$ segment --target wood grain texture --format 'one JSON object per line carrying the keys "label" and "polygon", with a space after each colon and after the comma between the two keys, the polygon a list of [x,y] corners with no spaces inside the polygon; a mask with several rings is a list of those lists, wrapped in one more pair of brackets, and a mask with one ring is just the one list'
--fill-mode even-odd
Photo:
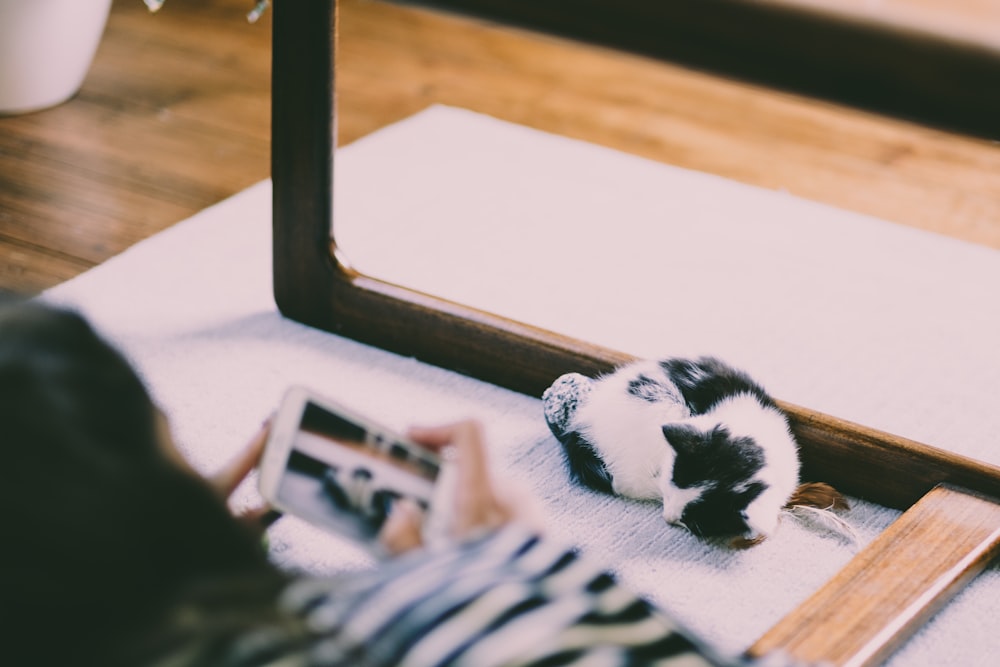
{"label": "wood grain texture", "polygon": [[417,0],[421,4],[446,7],[626,49],[831,100],[836,100],[993,138],[1000,138],[1000,93],[994,84],[1000,74],[1000,16],[969,0],[949,5],[939,0],[900,0],[860,5],[854,0],[587,0],[575,3],[571,13],[560,0]]}
{"label": "wood grain texture", "polygon": [[30,114],[0,117],[0,287],[31,294],[68,279],[176,222],[269,176],[270,18],[266,16],[259,25],[247,25],[245,0],[170,0],[159,14],[151,15],[140,0],[115,0],[107,29],[81,93],[63,105]]}
{"label": "wood grain texture", "polygon": [[753,645],[748,654],[759,657],[780,650],[807,663],[828,664],[832,667],[866,667],[879,664],[917,628],[985,567],[1000,551],[1000,506],[993,500],[976,496],[948,487],[937,487],[906,512],[830,581]]}
{"label": "wood grain texture", "polygon": [[944,41],[964,43],[1000,52],[1000,5],[993,0],[879,0],[875,3],[871,0],[765,0],[777,4],[835,15],[846,20],[879,24],[886,29],[919,33]]}
{"label": "wood grain texture", "polygon": [[955,454],[938,448],[833,417],[804,407],[778,401],[789,417],[790,426],[798,441],[806,444],[803,451],[801,476],[806,480],[832,482],[843,493],[870,500],[886,506],[905,510],[939,484],[948,484],[1000,498],[1000,467]]}

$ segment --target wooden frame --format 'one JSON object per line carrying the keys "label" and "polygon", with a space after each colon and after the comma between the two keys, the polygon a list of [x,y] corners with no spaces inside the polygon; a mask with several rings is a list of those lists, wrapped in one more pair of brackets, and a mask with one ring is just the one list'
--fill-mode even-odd
{"label": "wooden frame", "polygon": [[[274,293],[280,311],[289,318],[536,396],[559,375],[572,371],[595,375],[632,359],[629,355],[556,334],[365,276],[344,262],[335,244],[332,216],[335,123],[333,41],[336,30],[335,0],[305,0],[275,3],[273,23],[272,177],[273,181]],[[926,575],[927,590],[919,590],[920,607],[901,621],[893,610],[900,605],[912,606],[893,585],[887,585],[881,620],[894,631],[859,641],[854,664],[874,664],[995,555],[1000,541],[1000,516],[980,496],[1000,497],[1000,468],[783,402],[801,447],[804,479],[827,481],[848,494],[904,510],[925,499],[902,518],[912,522],[940,506],[966,508],[984,518],[951,569]],[[966,529],[937,513],[935,537],[949,538]],[[859,558],[875,549],[883,560],[899,553],[901,542],[894,538],[869,547]],[[795,612],[784,622],[798,629],[816,621],[815,613]],[[791,644],[786,640],[765,637],[751,652],[760,653]],[[820,634],[837,633],[824,624]],[[850,587],[850,577],[838,585]]]}

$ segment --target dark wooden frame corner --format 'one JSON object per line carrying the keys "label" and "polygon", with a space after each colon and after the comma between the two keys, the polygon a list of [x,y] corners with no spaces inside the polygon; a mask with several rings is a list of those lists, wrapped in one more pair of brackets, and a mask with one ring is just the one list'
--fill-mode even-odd
{"label": "dark wooden frame corner", "polygon": [[[294,320],[536,396],[558,376],[571,371],[594,375],[632,359],[629,355],[570,338],[371,278],[351,269],[337,251],[332,214],[335,135],[334,54],[337,14],[335,0],[303,0],[275,3],[273,23],[272,155],[274,295],[281,313]],[[922,523],[929,515],[946,540],[967,529],[949,522],[949,512],[970,511],[984,518],[969,535],[968,550],[978,550],[974,559],[964,551],[924,574],[927,585],[918,592],[937,591],[902,624],[894,610],[909,603],[895,584],[884,587],[885,611],[878,619],[883,625],[895,624],[896,630],[872,651],[872,638],[860,637],[854,659],[865,651],[864,660],[850,664],[875,664],[996,554],[1000,537],[1000,517],[982,496],[1000,497],[1000,468],[783,402],[801,447],[804,479],[827,481],[846,493],[906,511],[901,521]],[[843,604],[842,590],[853,578],[832,581],[818,602],[808,602],[750,651],[759,654],[800,641],[806,630],[823,637],[857,633],[857,629],[818,624],[809,604]],[[859,556],[877,548],[879,557],[891,558],[901,543],[891,535]],[[821,657],[832,656],[822,645],[816,649]]]}

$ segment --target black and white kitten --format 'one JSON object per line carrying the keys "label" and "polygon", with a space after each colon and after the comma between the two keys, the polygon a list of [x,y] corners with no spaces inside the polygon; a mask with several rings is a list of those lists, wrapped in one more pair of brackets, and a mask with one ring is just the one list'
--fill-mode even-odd
{"label": "black and white kitten", "polygon": [[542,395],[546,422],[565,450],[570,473],[577,482],[598,491],[640,499],[662,499],[664,519],[701,536],[737,536],[754,542],[774,533],[780,513],[799,484],[798,448],[789,430],[786,417],[763,388],[748,375],[714,358],[705,357],[693,360],[674,358],[657,361],[635,361],[595,380],[573,372],[559,377]]}

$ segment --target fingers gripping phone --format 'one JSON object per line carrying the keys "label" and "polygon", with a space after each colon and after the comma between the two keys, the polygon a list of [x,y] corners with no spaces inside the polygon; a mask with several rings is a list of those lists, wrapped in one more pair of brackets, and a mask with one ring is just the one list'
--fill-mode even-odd
{"label": "fingers gripping phone", "polygon": [[441,464],[437,454],[386,429],[338,402],[317,395],[302,387],[293,387],[287,393],[273,422],[260,464],[259,488],[264,498],[277,509],[300,517],[318,526],[353,538],[363,543],[372,544],[386,519],[393,503],[405,497],[424,510],[429,510]]}

